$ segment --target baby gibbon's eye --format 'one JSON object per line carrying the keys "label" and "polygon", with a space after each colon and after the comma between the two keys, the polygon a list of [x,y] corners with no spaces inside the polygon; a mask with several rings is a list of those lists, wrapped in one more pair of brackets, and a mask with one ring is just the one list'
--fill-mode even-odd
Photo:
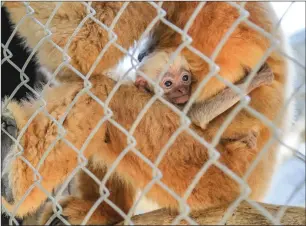
{"label": "baby gibbon's eye", "polygon": [[185,73],[182,73],[181,77],[181,81],[185,84],[187,85],[191,83],[191,74],[187,72],[183,72]]}
{"label": "baby gibbon's eye", "polygon": [[169,88],[170,87],[171,87],[173,83],[171,83],[173,82],[168,80],[164,82],[165,87]]}
{"label": "baby gibbon's eye", "polygon": [[189,79],[189,75],[185,74],[184,76],[183,74],[182,80],[184,81],[188,81]]}

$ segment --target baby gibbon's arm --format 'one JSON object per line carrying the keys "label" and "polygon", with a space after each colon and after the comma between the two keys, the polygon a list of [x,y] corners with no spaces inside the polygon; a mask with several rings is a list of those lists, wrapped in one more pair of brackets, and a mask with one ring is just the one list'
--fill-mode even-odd
{"label": "baby gibbon's arm", "polygon": [[[202,102],[194,104],[189,112],[189,115],[193,123],[194,123],[204,129],[209,122],[230,108],[234,105],[240,100],[240,96],[237,92],[232,89],[228,87],[220,92],[218,94],[211,98]],[[264,85],[268,85],[272,83],[274,77],[271,68],[265,63],[255,76],[247,88],[246,94],[248,94],[257,88]],[[244,83],[248,76],[246,76],[240,81],[235,85],[239,88],[243,88]]]}

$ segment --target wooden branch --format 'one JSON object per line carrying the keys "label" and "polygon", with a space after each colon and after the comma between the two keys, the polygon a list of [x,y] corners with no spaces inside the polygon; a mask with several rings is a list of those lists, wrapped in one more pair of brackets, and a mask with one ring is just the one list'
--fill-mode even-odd
{"label": "wooden branch", "polygon": [[[272,223],[256,209],[246,202],[244,200],[238,207],[231,216],[227,219],[226,225],[267,225]],[[151,212],[139,215],[133,217],[132,220],[135,225],[169,225],[172,221],[177,215],[170,211],[166,209],[159,209]],[[190,216],[194,221],[201,225],[214,225],[218,224],[221,220],[227,209],[227,206],[221,206],[223,207],[212,208],[204,210],[191,212]],[[305,208],[297,207],[288,207],[281,220],[281,225],[306,225],[305,214]],[[261,205],[274,216],[278,213],[282,206],[259,203]],[[188,224],[186,221],[182,221],[181,224],[185,225]],[[122,221],[119,225],[123,225]]]}

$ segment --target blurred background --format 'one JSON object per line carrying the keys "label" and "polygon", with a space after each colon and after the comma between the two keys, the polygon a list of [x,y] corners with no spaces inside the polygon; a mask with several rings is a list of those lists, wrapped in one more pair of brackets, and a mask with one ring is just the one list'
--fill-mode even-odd
{"label": "blurred background", "polygon": [[[293,51],[291,56],[304,66],[304,68],[295,66],[296,74],[294,75],[295,79],[294,85],[296,88],[303,84],[300,94],[296,100],[296,108],[294,121],[292,125],[292,129],[285,142],[289,146],[301,153],[302,157],[298,158],[291,153],[293,152],[283,146],[283,162],[279,167],[274,177],[271,189],[264,202],[276,204],[285,204],[289,201],[288,205],[301,206],[305,206],[305,159],[305,132],[305,2],[272,2],[274,8],[278,17],[282,18],[281,26],[288,39]],[[10,76],[1,76],[1,97],[10,95],[20,82],[20,74],[10,63],[4,62],[1,67],[1,73]],[[15,64],[21,68],[29,55],[21,44],[21,40],[16,35],[12,40],[9,48],[13,55],[11,59]],[[1,9],[1,43],[5,45],[12,32],[12,28],[8,20],[8,16],[3,6]],[[29,77],[30,80],[28,84],[33,87],[36,82],[42,78],[36,64],[32,60],[29,64],[25,72]],[[28,91],[26,87],[21,87],[14,97],[19,100],[25,97],[26,92]],[[1,58],[4,58],[3,52],[1,49]],[[282,17],[286,11],[286,16]]]}
{"label": "blurred background", "polygon": [[[292,151],[285,147],[282,147],[283,153],[283,161],[277,170],[273,179],[272,186],[264,202],[276,204],[287,204],[297,206],[305,206],[305,144],[305,70],[305,2],[278,2],[272,2],[272,4],[278,17],[282,18],[281,26],[284,32],[287,37],[292,48],[292,57],[301,64],[304,65],[304,69],[293,63],[296,74],[294,75],[294,88],[296,91],[299,86],[303,85],[300,90],[299,94],[295,100],[295,115],[291,130],[284,142],[301,154],[301,158],[296,157],[296,155],[292,155]],[[287,11],[284,17],[283,16],[286,11]]]}

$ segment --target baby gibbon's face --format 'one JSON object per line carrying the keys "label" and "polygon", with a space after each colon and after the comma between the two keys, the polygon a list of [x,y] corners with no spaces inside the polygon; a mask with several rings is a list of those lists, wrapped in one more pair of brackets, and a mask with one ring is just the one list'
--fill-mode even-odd
{"label": "baby gibbon's face", "polygon": [[[159,84],[164,91],[164,97],[174,104],[185,104],[189,100],[191,93],[192,74],[189,69],[187,62],[184,57],[180,55],[175,58],[173,63],[169,65],[169,69],[164,75]],[[159,75],[169,61],[169,54],[165,52],[156,52],[144,58],[143,64],[139,70],[140,70],[153,80],[156,81]],[[138,88],[152,92],[154,87],[148,83],[142,76],[137,75],[135,84]]]}

